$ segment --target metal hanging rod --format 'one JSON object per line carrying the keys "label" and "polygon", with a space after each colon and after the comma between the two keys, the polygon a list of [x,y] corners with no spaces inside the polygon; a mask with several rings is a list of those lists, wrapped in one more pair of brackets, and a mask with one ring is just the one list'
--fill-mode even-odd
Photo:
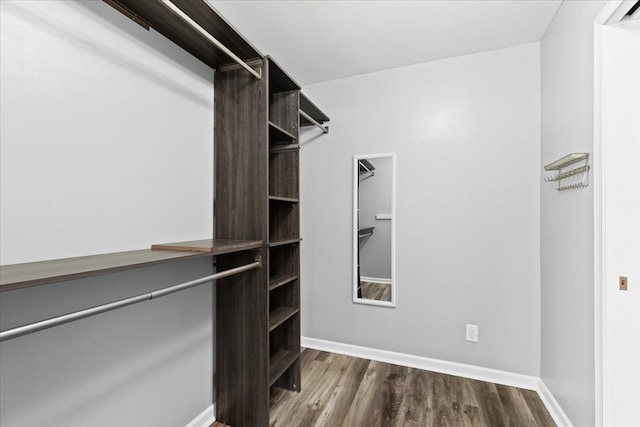
{"label": "metal hanging rod", "polygon": [[253,75],[258,79],[261,79],[261,72],[258,72],[252,68],[208,32],[169,0],[159,0],[162,4],[189,25],[213,44],[219,49],[221,50],[237,63]]}
{"label": "metal hanging rod", "polygon": [[299,114],[308,120],[313,124],[321,129],[325,134],[329,132],[329,130],[328,126],[324,126],[317,121],[315,119],[305,112],[303,110],[299,109]]}
{"label": "metal hanging rod", "polygon": [[269,150],[270,153],[275,153],[300,150],[299,149],[302,147],[298,144],[291,144],[287,145],[279,146],[274,147]]}
{"label": "metal hanging rod", "polygon": [[120,308],[146,301],[158,298],[218,279],[220,279],[253,269],[261,267],[261,261],[255,261],[255,262],[190,281],[160,289],[152,292],[131,297],[105,304],[59,316],[7,330],[0,332],[0,342],[6,341],[15,338],[50,328]]}
{"label": "metal hanging rod", "polygon": [[375,175],[375,172],[368,167],[363,162],[359,161],[359,167],[361,167],[370,175],[366,176],[368,177],[360,178],[360,180],[363,180],[367,178]]}

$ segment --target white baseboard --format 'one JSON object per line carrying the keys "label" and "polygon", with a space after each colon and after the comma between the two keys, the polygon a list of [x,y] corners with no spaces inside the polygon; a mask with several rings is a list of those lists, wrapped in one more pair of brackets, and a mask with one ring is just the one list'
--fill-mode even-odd
{"label": "white baseboard", "polygon": [[305,337],[301,337],[301,343],[303,347],[326,351],[388,363],[468,378],[537,391],[539,381],[538,377],[470,365],[459,363],[388,351],[323,340]]}
{"label": "white baseboard", "polygon": [[538,389],[538,393],[546,408],[558,427],[574,427],[570,420],[557,401],[545,384],[542,379],[539,379]]}
{"label": "white baseboard", "polygon": [[185,427],[208,427],[215,422],[215,404],[212,404],[204,410],[196,417],[190,422]]}
{"label": "white baseboard", "polygon": [[362,276],[361,275],[360,280],[363,281],[381,284],[390,284],[392,283],[392,279],[384,278],[378,278]]}

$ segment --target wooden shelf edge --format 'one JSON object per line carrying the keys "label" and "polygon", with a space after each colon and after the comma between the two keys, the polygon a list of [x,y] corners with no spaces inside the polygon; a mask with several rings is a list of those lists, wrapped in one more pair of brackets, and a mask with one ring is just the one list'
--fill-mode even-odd
{"label": "wooden shelf edge", "polygon": [[289,274],[285,274],[279,275],[269,279],[269,291],[273,290],[277,288],[293,281],[297,279],[298,275],[295,273],[291,273]]}
{"label": "wooden shelf edge", "polygon": [[299,358],[300,354],[293,351],[283,350],[279,350],[270,358],[269,387],[270,387],[275,383],[280,376]]}
{"label": "wooden shelf edge", "polygon": [[297,137],[295,136],[290,132],[286,130],[272,121],[269,121],[268,124],[270,128],[270,133],[271,135],[271,129],[275,130],[275,134],[281,138],[276,138],[276,141],[289,140],[297,141]]}
{"label": "wooden shelf edge", "polygon": [[302,239],[300,238],[294,238],[296,239],[291,239],[275,241],[269,242],[269,247],[275,247],[285,245],[298,243],[302,241]]}
{"label": "wooden shelf edge", "polygon": [[269,313],[269,333],[275,329],[282,324],[295,315],[300,312],[299,308],[283,306],[275,309]]}
{"label": "wooden shelf edge", "polygon": [[298,203],[299,203],[299,199],[295,198],[283,197],[279,196],[275,196],[269,195],[268,198],[270,200],[283,202]]}
{"label": "wooden shelf edge", "polygon": [[139,250],[59,259],[0,266],[0,292],[8,291],[61,282],[77,279],[101,275],[167,263],[180,260],[211,256],[211,253],[170,251],[156,251],[149,249]]}
{"label": "wooden shelf edge", "polygon": [[151,250],[161,250],[185,252],[201,252],[213,255],[217,255],[259,248],[262,247],[262,241],[244,240],[218,239],[205,239],[201,240],[187,241],[161,244],[155,244],[151,246]]}

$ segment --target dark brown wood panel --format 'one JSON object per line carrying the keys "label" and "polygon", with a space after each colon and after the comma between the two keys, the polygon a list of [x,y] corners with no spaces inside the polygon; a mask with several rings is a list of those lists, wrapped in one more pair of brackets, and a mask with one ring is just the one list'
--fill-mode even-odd
{"label": "dark brown wood panel", "polygon": [[268,237],[267,170],[267,126],[266,111],[267,95],[265,82],[254,78],[243,70],[236,69],[216,73],[215,84],[215,180],[216,186],[215,209],[215,238],[259,240],[266,242]]}
{"label": "dark brown wood panel", "polygon": [[296,239],[300,237],[299,222],[299,214],[298,203],[283,202],[276,200],[270,200],[269,205],[269,241],[272,242],[285,240]]}
{"label": "dark brown wood panel", "polygon": [[276,93],[286,91],[299,91],[301,88],[299,84],[281,67],[278,64],[271,55],[266,57],[268,62],[269,70],[269,89],[270,93]]}
{"label": "dark brown wood panel", "polygon": [[299,353],[291,351],[283,350],[274,351],[270,359],[270,385],[275,383],[278,378],[299,358]]}
{"label": "dark brown wood panel", "polygon": [[198,252],[203,252],[215,255],[259,248],[264,244],[260,241],[219,239],[203,239],[205,240],[186,241],[152,245],[152,250],[168,250],[175,251]]}
{"label": "dark brown wood panel", "polygon": [[296,90],[281,92],[271,93],[269,97],[269,120],[292,135],[297,139],[299,131],[299,108],[298,99],[299,91]]}
{"label": "dark brown wood panel", "polygon": [[271,277],[274,277],[289,274],[299,275],[298,260],[297,258],[298,254],[297,245],[284,245],[277,247],[273,247],[269,249],[269,272]]}
{"label": "dark brown wood panel", "polygon": [[[194,30],[157,0],[116,0],[147,22],[154,29],[214,69],[233,62],[227,55]],[[171,0],[174,4],[189,16],[209,33],[239,57],[246,61],[262,57],[261,53],[251,45],[248,41],[202,0]]]}
{"label": "dark brown wood panel", "polygon": [[0,292],[95,276],[171,262],[205,256],[211,256],[210,252],[206,253],[171,251],[158,251],[148,249],[140,250],[51,260],[0,266]]}
{"label": "dark brown wood panel", "polygon": [[281,152],[269,154],[269,195],[273,196],[299,199],[299,155],[298,151]]}
{"label": "dark brown wood panel", "polygon": [[[268,375],[269,369],[268,332],[267,269],[264,267],[217,281],[216,288],[216,350],[217,354],[216,361],[217,392],[216,405],[217,419],[228,424],[240,426],[268,426]],[[255,254],[247,253],[237,253],[217,256],[217,268],[222,271],[254,261]],[[267,256],[266,248],[257,251],[264,260]]]}

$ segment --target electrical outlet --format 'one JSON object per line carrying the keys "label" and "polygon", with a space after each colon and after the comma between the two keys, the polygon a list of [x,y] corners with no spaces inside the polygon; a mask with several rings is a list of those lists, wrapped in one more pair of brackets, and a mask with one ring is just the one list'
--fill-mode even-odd
{"label": "electrical outlet", "polygon": [[466,341],[473,342],[478,342],[478,325],[468,324],[466,326]]}

